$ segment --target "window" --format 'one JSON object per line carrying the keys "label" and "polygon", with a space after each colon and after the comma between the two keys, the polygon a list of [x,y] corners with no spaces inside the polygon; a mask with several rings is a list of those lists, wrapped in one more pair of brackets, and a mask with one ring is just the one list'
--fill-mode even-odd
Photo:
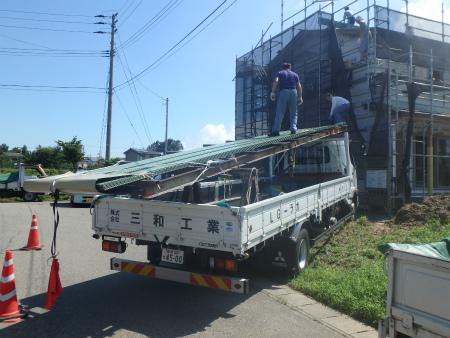
{"label": "window", "polygon": [[[440,138],[433,138],[433,155],[435,156],[433,159],[433,188],[446,189],[450,188],[450,139]],[[415,136],[413,147],[414,151],[412,160],[414,177],[413,176],[414,188],[422,188],[427,187],[427,157],[422,156],[427,153],[428,142],[427,138],[423,144],[423,136]]]}
{"label": "window", "polygon": [[414,188],[421,188],[426,187],[426,158],[422,155],[426,154],[427,140],[424,145],[422,136],[414,136],[413,150],[414,149],[413,153],[414,183]]}
{"label": "window", "polygon": [[446,187],[450,187],[450,174],[449,176],[450,170],[450,139],[437,139],[437,148],[435,152],[438,156],[434,162],[437,163],[436,167],[437,173],[437,177],[438,187],[442,188]]}

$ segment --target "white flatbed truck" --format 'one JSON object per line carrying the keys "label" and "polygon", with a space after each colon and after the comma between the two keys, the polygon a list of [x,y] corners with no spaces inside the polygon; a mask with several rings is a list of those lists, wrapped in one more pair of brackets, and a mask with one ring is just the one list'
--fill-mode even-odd
{"label": "white flatbed truck", "polygon": [[[249,289],[249,280],[237,277],[238,263],[264,248],[270,265],[300,272],[306,268],[310,247],[353,216],[358,203],[356,173],[352,163],[347,132],[337,132],[328,136],[303,144],[292,150],[265,158],[259,165],[264,165],[268,174],[265,178],[254,174],[260,170],[255,166],[249,168],[250,179],[240,181],[245,196],[235,199],[221,199],[217,189],[227,189],[227,181],[206,182],[199,185],[205,189],[213,184],[216,191],[208,201],[201,203],[179,202],[163,198],[175,193],[157,197],[152,200],[135,198],[107,197],[95,199],[93,205],[92,228],[95,232],[93,237],[102,240],[102,250],[111,252],[124,253],[129,242],[147,246],[147,261],[139,262],[116,258],[111,259],[111,270],[140,274],[157,278],[210,287],[240,293],[247,293]],[[283,169],[276,178],[277,165]],[[260,189],[265,180],[267,190]],[[220,205],[211,205],[225,201]],[[271,195],[264,191],[272,191]]]}

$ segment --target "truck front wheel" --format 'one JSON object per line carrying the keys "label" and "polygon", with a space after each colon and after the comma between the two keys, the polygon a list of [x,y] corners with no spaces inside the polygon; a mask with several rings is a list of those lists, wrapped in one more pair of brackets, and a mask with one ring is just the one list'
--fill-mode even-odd
{"label": "truck front wheel", "polygon": [[297,238],[296,251],[296,271],[299,273],[306,269],[309,257],[310,246],[309,239],[308,231],[306,229],[302,229],[299,234]]}
{"label": "truck front wheel", "polygon": [[22,196],[24,201],[27,202],[31,202],[36,200],[37,196],[37,194],[32,192],[23,191],[23,196]]}

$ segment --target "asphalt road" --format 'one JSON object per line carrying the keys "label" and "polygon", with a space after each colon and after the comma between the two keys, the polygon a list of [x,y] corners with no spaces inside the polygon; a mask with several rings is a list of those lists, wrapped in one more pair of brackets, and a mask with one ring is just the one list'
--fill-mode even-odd
{"label": "asphalt road", "polygon": [[[287,306],[253,287],[248,295],[243,295],[130,274],[114,272],[109,269],[109,259],[114,256],[132,260],[145,261],[146,248],[130,245],[124,255],[113,254],[101,251],[101,241],[92,238],[90,208],[72,208],[68,202],[59,203],[60,224],[57,232],[56,251],[58,255],[63,292],[57,299],[50,311],[44,309],[51,264],[51,241],[53,236],[54,220],[52,202],[17,203],[0,203],[0,257],[3,262],[7,250],[12,250],[17,294],[20,304],[32,311],[29,317],[16,323],[0,323],[0,337],[202,337],[281,337],[285,338],[320,337],[343,337],[341,333]],[[45,250],[28,252],[18,250],[27,244],[33,214],[37,215],[40,244],[45,246]]]}

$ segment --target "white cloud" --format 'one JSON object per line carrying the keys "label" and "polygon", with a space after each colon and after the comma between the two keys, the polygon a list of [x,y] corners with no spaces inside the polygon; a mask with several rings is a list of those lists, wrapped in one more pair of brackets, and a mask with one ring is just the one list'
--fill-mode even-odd
{"label": "white cloud", "polygon": [[[408,12],[409,14],[429,19],[437,21],[442,21],[442,6],[443,0],[420,0],[416,2],[412,1],[408,3]],[[449,23],[450,21],[450,7],[444,3],[444,22]],[[406,12],[406,6],[403,6],[401,10],[402,12]]]}
{"label": "white cloud", "polygon": [[222,123],[216,126],[210,123],[209,123],[200,131],[199,135],[200,139],[203,144],[216,144],[223,143],[228,140],[234,140],[234,127],[232,127],[230,131],[227,131],[225,126]]}
{"label": "white cloud", "polygon": [[205,144],[219,144],[224,143],[227,141],[234,140],[234,123],[229,125],[229,129],[223,124],[216,125],[209,123],[203,127],[197,135],[194,141],[189,135],[182,143],[185,150],[189,150],[193,149],[200,148]]}

